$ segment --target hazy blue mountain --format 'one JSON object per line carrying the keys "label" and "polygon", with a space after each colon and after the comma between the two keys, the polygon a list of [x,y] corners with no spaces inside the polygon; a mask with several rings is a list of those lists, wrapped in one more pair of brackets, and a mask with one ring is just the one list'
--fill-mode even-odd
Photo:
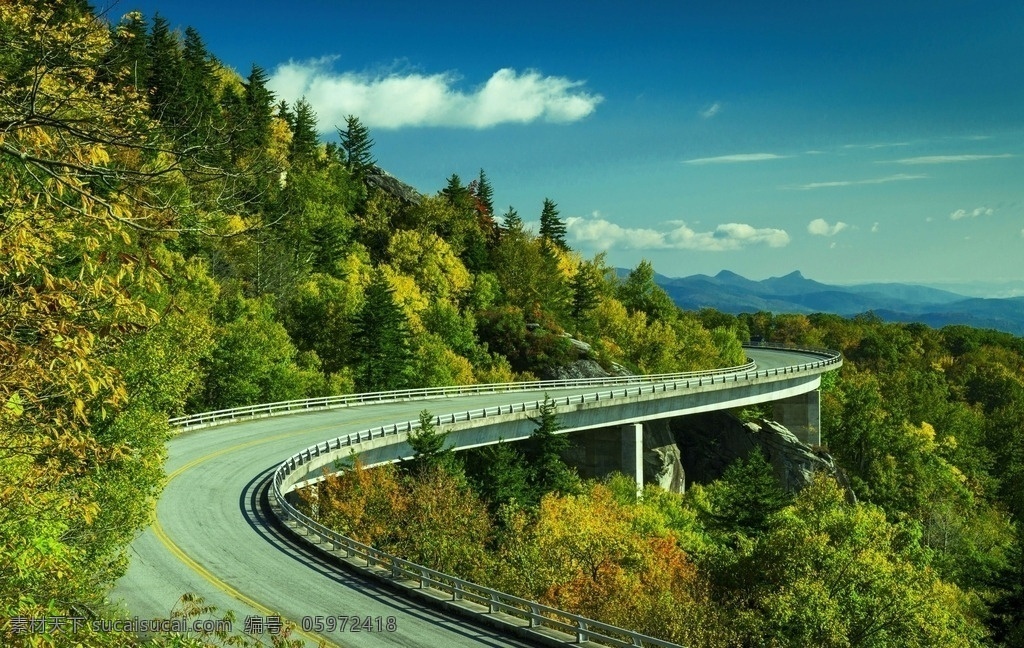
{"label": "hazy blue mountain", "polygon": [[[713,277],[701,274],[678,278],[656,275],[655,280],[681,308],[693,310],[709,307],[732,314],[761,311],[800,313],[826,312],[849,316],[872,311],[881,318],[891,321],[920,322],[939,327],[949,324],[962,324],[984,328],[993,328],[1024,336],[1024,297],[993,299],[970,297],[928,286],[896,283],[876,283],[842,286],[826,284],[806,278],[798,270],[783,276],[757,281],[724,270]],[[619,269],[620,276],[629,273]]]}

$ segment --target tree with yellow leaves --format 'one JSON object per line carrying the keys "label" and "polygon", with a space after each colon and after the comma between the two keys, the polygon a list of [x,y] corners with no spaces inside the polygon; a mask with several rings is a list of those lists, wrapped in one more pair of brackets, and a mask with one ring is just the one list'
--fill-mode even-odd
{"label": "tree with yellow leaves", "polygon": [[[165,332],[147,336],[162,316],[180,312],[176,299],[202,299],[204,269],[164,250],[163,241],[199,224],[183,220],[177,208],[187,176],[206,171],[184,163],[190,151],[172,151],[148,116],[146,100],[130,84],[117,84],[118,70],[101,70],[111,47],[110,30],[79,3],[48,3],[17,0],[0,4],[0,556],[0,617],[61,615],[81,611],[102,599],[102,589],[123,565],[123,546],[146,519],[160,480],[167,408],[179,408],[197,375],[177,363],[168,346],[181,343],[184,363],[206,353],[209,329],[200,308],[191,314],[194,337]],[[167,402],[160,402],[153,391],[125,379],[152,371],[180,377],[185,381]],[[170,274],[191,274],[199,283],[170,286]],[[6,627],[0,629],[0,645],[14,644]]]}

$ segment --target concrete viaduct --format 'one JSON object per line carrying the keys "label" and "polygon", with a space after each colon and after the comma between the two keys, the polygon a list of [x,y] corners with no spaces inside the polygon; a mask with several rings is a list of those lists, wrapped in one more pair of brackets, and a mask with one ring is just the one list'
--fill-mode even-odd
{"label": "concrete viaduct", "polygon": [[[642,481],[643,421],[769,402],[774,404],[775,417],[807,444],[820,443],[820,375],[841,365],[840,354],[828,351],[747,347],[750,363],[736,368],[674,375],[404,391],[276,403],[172,419],[181,432],[169,443],[168,482],[158,504],[154,524],[133,543],[129,571],[117,584],[111,598],[133,616],[164,619],[184,592],[199,593],[207,603],[234,612],[237,626],[246,616],[280,616],[295,623],[308,645],[367,646],[523,646],[591,641],[619,645],[672,646],[665,642],[562,613],[438,573],[363,546],[317,525],[292,507],[286,493],[321,476],[324,468],[356,451],[368,465],[409,457],[408,433],[416,428],[420,410],[444,411],[436,418],[454,447],[466,448],[529,437],[535,425],[531,420],[546,397],[552,399],[565,433],[612,427],[621,428],[623,471]],[[356,632],[331,629],[323,620],[330,616],[357,615],[382,620],[380,632]],[[355,566],[358,573],[337,569],[340,562]]]}

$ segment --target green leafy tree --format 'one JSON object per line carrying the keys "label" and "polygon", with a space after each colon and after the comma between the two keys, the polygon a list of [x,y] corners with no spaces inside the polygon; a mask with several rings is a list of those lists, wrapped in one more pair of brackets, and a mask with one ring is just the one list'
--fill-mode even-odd
{"label": "green leafy tree", "polygon": [[234,315],[220,327],[208,370],[203,409],[219,409],[247,405],[296,399],[303,397],[318,380],[319,373],[297,365],[297,352],[284,327],[274,319],[274,310],[268,297],[248,299],[239,295],[226,297],[235,303],[231,306]]}
{"label": "green leafy tree", "polygon": [[719,592],[720,601],[731,611],[728,623],[737,631],[739,644],[889,647],[944,646],[984,646],[985,631],[974,612],[972,599],[957,587],[939,579],[934,571],[927,567],[918,546],[905,528],[888,522],[882,510],[869,505],[847,503],[841,490],[827,477],[819,477],[798,495],[793,505],[782,510],[769,531],[715,579],[721,588],[721,577],[728,574],[728,590]]}
{"label": "green leafy tree", "polygon": [[139,11],[132,11],[124,16],[114,29],[112,35],[112,46],[104,61],[101,75],[104,80],[114,83],[117,88],[131,88],[140,93],[146,93],[149,79],[148,26],[144,16]]}
{"label": "green leafy tree", "polygon": [[353,347],[355,358],[355,375],[357,388],[361,391],[376,391],[398,389],[405,386],[411,358],[410,349],[410,338],[406,317],[394,298],[394,292],[383,272],[378,270],[365,290],[363,304],[355,315]]}
{"label": "green leafy tree", "polygon": [[653,265],[647,260],[643,260],[629,274],[618,290],[618,298],[629,311],[646,313],[649,318],[666,321],[671,320],[676,314],[678,309],[664,290],[655,283]]}

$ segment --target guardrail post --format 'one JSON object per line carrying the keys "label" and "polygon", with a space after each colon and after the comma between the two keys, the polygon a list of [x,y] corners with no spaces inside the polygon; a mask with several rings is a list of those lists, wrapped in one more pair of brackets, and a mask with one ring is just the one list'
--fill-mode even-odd
{"label": "guardrail post", "polygon": [[493,613],[497,611],[498,595],[492,591],[490,595],[489,608],[489,613]]}
{"label": "guardrail post", "polygon": [[531,604],[530,617],[530,628],[539,626],[540,615],[540,611],[538,606],[534,604]]}
{"label": "guardrail post", "polygon": [[577,622],[576,643],[582,643],[587,640],[586,625],[583,619],[579,619]]}

